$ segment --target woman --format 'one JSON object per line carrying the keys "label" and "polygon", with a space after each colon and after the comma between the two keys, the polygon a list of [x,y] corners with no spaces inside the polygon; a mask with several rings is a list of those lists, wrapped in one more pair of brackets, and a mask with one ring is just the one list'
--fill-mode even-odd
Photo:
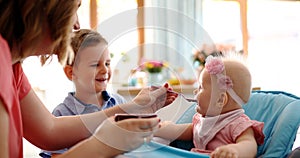
{"label": "woman", "polygon": [[[37,147],[48,150],[55,150],[75,145],[74,147],[59,157],[79,157],[83,156],[94,157],[111,157],[127,151],[135,149],[143,143],[144,138],[150,136],[154,130],[158,129],[159,118],[145,119],[141,120],[133,119],[116,122],[111,118],[107,119],[107,117],[112,116],[116,113],[152,113],[160,108],[173,102],[176,96],[172,94],[166,93],[168,86],[166,85],[157,90],[153,91],[147,88],[143,89],[131,102],[102,111],[84,115],[56,118],[49,112],[39,99],[32,89],[21,67],[21,63],[26,57],[33,56],[40,56],[43,63],[53,55],[57,55],[60,62],[64,64],[72,52],[69,48],[70,35],[72,26],[76,27],[77,18],[76,11],[80,3],[80,0],[69,0],[65,1],[59,0],[42,0],[38,1],[32,0],[15,0],[11,1],[0,1],[0,82],[0,129],[0,152],[0,157],[23,157],[22,137],[24,137]],[[107,140],[108,137],[114,140]],[[130,140],[126,139],[130,136]]]}

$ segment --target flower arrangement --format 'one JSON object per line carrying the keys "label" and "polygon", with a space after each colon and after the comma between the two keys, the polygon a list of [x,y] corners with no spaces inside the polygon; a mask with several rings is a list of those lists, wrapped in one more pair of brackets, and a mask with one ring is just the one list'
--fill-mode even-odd
{"label": "flower arrangement", "polygon": [[165,62],[157,61],[153,60],[151,61],[147,61],[142,64],[142,70],[148,71],[150,73],[159,73],[161,72],[163,67],[167,67],[167,63]]}
{"label": "flower arrangement", "polygon": [[[202,48],[198,50],[195,50],[192,57],[193,59],[193,63],[195,67],[203,67],[205,64],[206,60],[205,60],[209,55],[216,56],[220,56],[225,55],[222,53],[231,52],[235,52],[235,46],[230,44],[219,44],[211,45],[203,44]],[[238,52],[242,54],[243,54],[243,52],[242,50]]]}
{"label": "flower arrangement", "polygon": [[196,67],[200,66],[204,66],[205,64],[205,60],[208,55],[202,50],[198,51],[194,51],[196,52],[193,54],[193,62],[195,66]]}

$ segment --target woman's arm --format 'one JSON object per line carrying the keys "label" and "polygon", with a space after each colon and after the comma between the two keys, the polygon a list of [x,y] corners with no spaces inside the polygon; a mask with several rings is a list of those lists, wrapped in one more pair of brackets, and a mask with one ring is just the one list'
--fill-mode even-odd
{"label": "woman's arm", "polygon": [[56,157],[64,158],[83,157],[113,157],[128,151],[134,150],[140,146],[144,143],[144,138],[150,137],[153,133],[155,131],[159,128],[158,123],[159,125],[159,118],[141,119],[129,119],[121,121],[115,122],[113,117],[109,117],[111,118],[105,120],[97,129],[94,135],[87,139],[81,142],[74,146],[64,154],[58,155]]}
{"label": "woman's arm", "polygon": [[70,146],[81,140],[82,140],[90,135],[85,127],[79,117],[75,116],[72,116],[64,118],[57,118],[50,113],[43,104],[34,92],[35,91],[31,90],[20,102],[21,106],[21,110],[23,125],[24,137],[33,144],[42,149],[55,150],[63,148],[67,146]]}
{"label": "woman's arm", "polygon": [[49,150],[55,150],[64,148],[69,147],[74,145],[80,141],[90,136],[98,126],[101,123],[107,118],[114,115],[116,113],[124,113],[124,111],[118,106],[113,107],[106,110],[88,114],[83,115],[55,117],[50,113],[36,95],[32,89],[27,96],[21,101],[21,108],[23,124],[24,136],[29,141],[33,144],[42,149]]}
{"label": "woman's arm", "polygon": [[0,157],[2,158],[6,158],[10,157],[8,155],[9,150],[8,143],[8,136],[9,128],[8,123],[9,119],[8,114],[0,98],[0,129],[0,152]]}
{"label": "woman's arm", "polygon": [[117,113],[126,113],[125,112],[135,113],[139,112],[144,113],[154,112],[162,107],[167,105],[173,102],[177,96],[170,94],[166,94],[166,88],[161,88],[151,92],[149,88],[144,88],[133,101],[119,106],[115,106],[106,110],[88,114],[83,115],[69,116],[55,117],[50,113],[32,90],[22,99],[21,104],[21,110],[23,122],[24,133],[24,137],[32,143],[42,149],[49,150],[55,150],[63,148],[72,146],[80,141],[89,137],[102,122],[107,118]]}

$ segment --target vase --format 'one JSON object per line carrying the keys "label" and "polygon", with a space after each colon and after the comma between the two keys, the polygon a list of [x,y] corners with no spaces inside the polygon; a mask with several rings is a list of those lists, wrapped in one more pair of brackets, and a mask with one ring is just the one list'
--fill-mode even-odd
{"label": "vase", "polygon": [[158,86],[163,84],[162,81],[163,81],[163,77],[162,73],[158,72],[159,73],[148,73],[148,84],[149,86],[153,85],[157,85]]}

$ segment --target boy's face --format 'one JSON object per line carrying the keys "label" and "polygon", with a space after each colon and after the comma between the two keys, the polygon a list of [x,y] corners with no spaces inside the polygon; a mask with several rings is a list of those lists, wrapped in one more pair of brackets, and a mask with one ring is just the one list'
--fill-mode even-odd
{"label": "boy's face", "polygon": [[73,81],[76,87],[76,91],[80,90],[84,90],[86,92],[94,93],[98,93],[104,90],[106,90],[107,84],[111,76],[111,72],[110,63],[111,61],[108,49],[107,50],[107,45],[99,44],[95,46],[86,47],[78,53],[77,57],[79,61],[77,65],[73,67]]}

